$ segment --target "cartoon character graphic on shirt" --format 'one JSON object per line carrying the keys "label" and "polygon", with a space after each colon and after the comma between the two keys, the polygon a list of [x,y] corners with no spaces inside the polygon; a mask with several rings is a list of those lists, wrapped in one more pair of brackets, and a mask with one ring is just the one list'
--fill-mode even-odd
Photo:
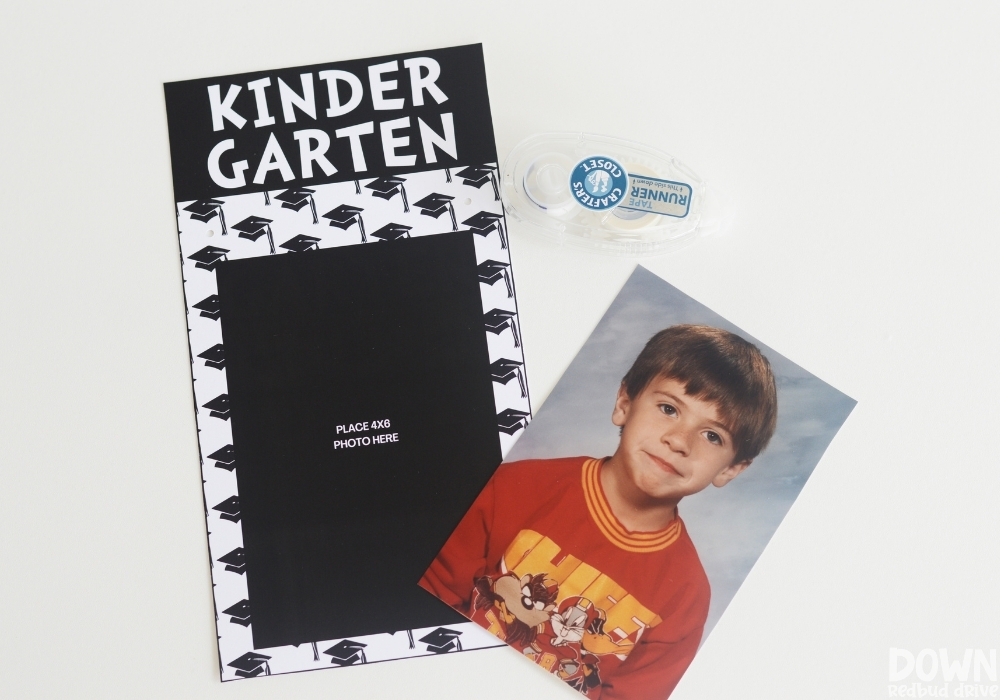
{"label": "cartoon character graphic on shirt", "polygon": [[506,562],[501,562],[502,573],[494,576],[481,576],[475,580],[474,619],[478,618],[494,634],[583,694],[601,685],[600,655],[613,654],[623,661],[639,637],[615,639],[604,631],[608,613],[585,596],[575,595],[560,597],[560,584],[545,572],[540,573],[507,571]]}
{"label": "cartoon character graphic on shirt", "polygon": [[516,574],[509,573],[492,580],[487,575],[475,580],[476,593],[475,610],[491,609],[485,616],[504,633],[503,639],[514,646],[530,645],[549,620],[551,612],[554,608],[559,586],[553,581],[546,579],[545,574],[532,575],[526,574],[519,578]]}
{"label": "cartoon character graphic on shirt", "polygon": [[578,660],[569,659],[561,660],[555,674],[576,690],[586,695],[591,689],[600,686],[601,680],[598,669],[599,661],[595,655],[585,654]]}
{"label": "cartoon character graphic on shirt", "polygon": [[526,649],[524,653],[548,670],[554,671],[556,675],[577,690],[584,693],[600,685],[599,659],[587,646],[606,646],[610,639],[597,643],[603,635],[603,626],[606,619],[604,611],[598,608],[589,600],[581,596],[571,596],[561,601],[557,609],[551,616],[545,628],[532,645],[531,653]]}
{"label": "cartoon character graphic on shirt", "polygon": [[660,618],[645,608],[609,577],[567,552],[546,537],[530,530],[522,530],[501,557],[497,573],[482,575],[475,579],[472,619],[543,668],[584,694],[601,684],[601,657],[612,655],[624,662],[645,630],[660,624]]}

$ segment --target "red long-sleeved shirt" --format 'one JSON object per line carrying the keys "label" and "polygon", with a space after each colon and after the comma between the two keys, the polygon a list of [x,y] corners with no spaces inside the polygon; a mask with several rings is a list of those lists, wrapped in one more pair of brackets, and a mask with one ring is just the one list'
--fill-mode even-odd
{"label": "red long-sleeved shirt", "polygon": [[672,692],[698,648],[708,611],[710,593],[708,581],[693,545],[679,517],[658,532],[628,532],[613,514],[599,482],[601,460],[581,457],[551,460],[531,460],[501,465],[420,581],[420,585],[593,700],[663,700]]}

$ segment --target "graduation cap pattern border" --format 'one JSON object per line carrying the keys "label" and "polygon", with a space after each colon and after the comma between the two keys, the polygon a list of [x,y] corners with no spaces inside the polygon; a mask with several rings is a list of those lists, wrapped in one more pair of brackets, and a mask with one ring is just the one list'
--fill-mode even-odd
{"label": "graduation cap pattern border", "polygon": [[[213,453],[208,455],[206,459],[215,460],[215,467],[231,471],[235,469],[236,465],[235,450],[233,444],[228,444]],[[496,381],[496,375],[494,372],[494,381]]]}
{"label": "graduation cap pattern border", "polygon": [[218,295],[213,294],[199,302],[192,304],[192,308],[198,310],[200,316],[214,320],[218,320],[220,313],[220,304]]}
{"label": "graduation cap pattern border", "polygon": [[461,638],[463,631],[449,627],[438,627],[431,632],[419,638],[420,642],[426,645],[426,650],[434,654],[440,654],[455,651],[462,651]]}
{"label": "graduation cap pattern border", "polygon": [[249,600],[243,599],[223,611],[222,614],[230,616],[230,622],[234,624],[238,624],[244,627],[248,627],[251,622],[251,618]]}
{"label": "graduation cap pattern border", "polygon": [[223,420],[228,421],[230,412],[228,393],[223,393],[203,404],[201,407],[209,409],[209,416]]}
{"label": "graduation cap pattern border", "polygon": [[221,519],[236,523],[240,522],[241,516],[239,497],[234,495],[213,506],[212,510],[217,511]]}
{"label": "graduation cap pattern border", "polygon": [[[502,204],[491,185],[497,175],[496,164],[472,164],[467,166],[404,174],[400,189],[377,197],[370,178],[313,186],[304,206],[301,198],[291,207],[278,206],[288,188],[217,198],[207,222],[191,217],[190,201],[178,202],[177,211],[199,441],[209,537],[220,657],[222,681],[361,664],[361,653],[353,664],[337,664],[325,651],[344,641],[335,639],[260,650],[253,649],[249,594],[247,587],[237,483],[238,463],[231,433],[222,330],[226,321],[219,314],[214,268],[222,261],[273,255],[307,254],[311,251],[347,245],[391,245],[375,232],[402,232],[402,238],[472,230],[484,313],[484,332],[488,342],[501,448],[505,455],[531,415]],[[437,632],[437,627],[355,637],[347,641],[362,644],[364,664],[504,645],[471,621],[446,628],[461,634],[436,645],[415,641]],[[436,204],[440,210],[436,218],[417,204]],[[225,238],[219,237],[223,216],[230,224]],[[488,314],[505,325],[489,327]],[[305,245],[282,247],[293,240]],[[269,244],[258,241],[266,234]]]}

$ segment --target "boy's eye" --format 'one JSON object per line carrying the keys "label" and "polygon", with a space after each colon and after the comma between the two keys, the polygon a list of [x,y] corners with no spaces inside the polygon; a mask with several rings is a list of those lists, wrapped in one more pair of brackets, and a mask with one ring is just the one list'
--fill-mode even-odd
{"label": "boy's eye", "polygon": [[718,445],[722,445],[723,441],[720,435],[713,431],[707,431],[705,434],[706,438],[712,443]]}
{"label": "boy's eye", "polygon": [[659,407],[664,414],[669,416],[673,416],[677,414],[676,408],[669,404],[660,404]]}

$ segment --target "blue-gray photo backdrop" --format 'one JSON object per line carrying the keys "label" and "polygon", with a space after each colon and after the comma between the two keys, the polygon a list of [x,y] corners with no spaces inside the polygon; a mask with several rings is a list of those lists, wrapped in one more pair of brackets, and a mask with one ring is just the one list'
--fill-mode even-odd
{"label": "blue-gray photo backdrop", "polygon": [[594,457],[611,456],[618,443],[618,431],[610,419],[620,381],[648,339],[660,329],[683,323],[703,324],[729,330],[754,343],[770,361],[776,377],[779,405],[777,431],[766,449],[743,474],[722,489],[711,487],[682,501],[679,509],[705,568],[712,588],[711,606],[703,639],[708,635],[746,577],[856,402],[642,267],[638,266],[507,457],[505,461],[585,455]]}

